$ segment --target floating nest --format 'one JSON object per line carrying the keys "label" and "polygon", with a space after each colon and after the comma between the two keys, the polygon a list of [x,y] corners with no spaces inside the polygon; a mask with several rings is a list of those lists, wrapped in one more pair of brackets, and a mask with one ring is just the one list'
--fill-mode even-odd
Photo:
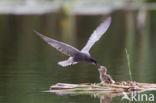
{"label": "floating nest", "polygon": [[[123,92],[129,94],[133,92],[138,92],[138,93],[146,91],[156,90],[156,84],[142,83],[137,82],[133,81],[128,81],[116,82],[113,80],[112,80],[111,76],[106,73],[107,70],[106,69],[104,66],[102,66],[97,70],[99,70],[101,83],[88,83],[74,84],[62,83],[58,83],[54,85],[50,86],[50,92],[55,92],[55,93],[63,95],[64,94],[89,94],[104,95],[108,94],[112,96],[123,95]],[[103,69],[104,71],[101,70]]]}
{"label": "floating nest", "polygon": [[116,82],[112,84],[95,83],[90,83],[74,84],[62,83],[58,83],[54,85],[51,86],[50,89],[51,92],[70,93],[77,92],[86,92],[90,91],[95,92],[106,92],[119,93],[128,92],[126,93],[130,92],[128,93],[135,92],[140,92],[152,90],[156,90],[156,84],[141,83],[129,81],[125,82],[125,81],[123,82]]}

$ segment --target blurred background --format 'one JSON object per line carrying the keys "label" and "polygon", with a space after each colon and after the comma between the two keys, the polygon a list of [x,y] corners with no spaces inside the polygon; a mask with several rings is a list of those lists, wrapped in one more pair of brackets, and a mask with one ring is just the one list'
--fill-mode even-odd
{"label": "blurred background", "polygon": [[[45,35],[64,42],[76,47],[76,48],[80,49],[84,46],[94,29],[105,19],[110,15],[112,18],[112,23],[105,35],[94,45],[90,52],[92,56],[101,64],[107,67],[109,73],[115,81],[125,81],[130,80],[128,71],[128,67],[125,50],[126,47],[130,56],[132,77],[134,81],[152,83],[156,83],[156,40],[156,4],[155,0],[0,0],[0,103],[73,103],[91,103],[100,102],[98,97],[95,99],[90,96],[67,96],[69,95],[61,96],[47,92],[42,92],[49,89],[50,85],[60,82],[71,83],[96,83],[100,82],[97,67],[88,63],[81,63],[65,68],[58,66],[57,62],[67,59],[68,57],[62,54],[47,44],[36,35],[33,31],[35,30]],[[120,97],[114,97],[111,103],[121,103]]]}

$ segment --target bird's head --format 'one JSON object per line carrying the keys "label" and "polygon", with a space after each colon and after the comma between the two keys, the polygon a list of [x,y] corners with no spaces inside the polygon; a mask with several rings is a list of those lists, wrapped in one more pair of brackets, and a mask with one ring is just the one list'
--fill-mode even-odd
{"label": "bird's head", "polygon": [[92,63],[91,64],[97,65],[95,66],[100,66],[96,61],[95,59],[91,58],[88,60]]}
{"label": "bird's head", "polygon": [[99,72],[104,73],[106,74],[107,70],[106,67],[102,66],[100,66],[100,68],[98,70]]}

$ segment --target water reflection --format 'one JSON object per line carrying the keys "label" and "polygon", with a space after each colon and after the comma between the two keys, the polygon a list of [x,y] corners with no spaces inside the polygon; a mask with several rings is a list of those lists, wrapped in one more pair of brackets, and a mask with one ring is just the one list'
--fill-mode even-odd
{"label": "water reflection", "polygon": [[109,94],[108,96],[104,96],[100,97],[100,103],[110,103],[112,100],[112,98]]}
{"label": "water reflection", "polygon": [[[114,103],[113,99],[117,97],[120,97],[119,99],[121,100],[119,101],[118,102],[125,102],[125,101],[129,102],[144,101],[155,101],[155,96],[154,92],[151,92],[156,90],[156,89],[154,88],[155,89],[150,89],[138,91],[131,91],[120,92],[123,90],[116,92],[118,91],[114,92],[108,90],[104,91],[106,90],[96,91],[97,90],[93,91],[95,90],[91,91],[93,90],[86,91],[88,90],[84,91],[86,90],[82,91],[84,90],[77,91],[59,90],[51,90],[46,92],[55,93],[60,96],[67,96],[65,95],[71,96],[75,96],[82,95],[82,96],[86,95],[90,95],[91,97],[99,99],[99,103],[108,103],[112,102]],[[116,103],[118,101],[115,101],[115,103]]]}
{"label": "water reflection", "polygon": [[[105,91],[100,91],[102,92],[96,91],[97,92],[92,91],[88,92],[90,91],[83,92],[83,91],[79,92],[75,92],[77,93],[71,92],[66,93],[68,92],[64,93],[66,92],[56,92],[57,95],[62,95],[60,96],[65,95],[73,95],[71,96],[76,95],[74,96],[79,95],[90,95],[91,97],[98,98],[100,102],[98,103],[110,103],[111,102],[113,97],[119,96],[123,94],[121,93],[113,93]],[[49,92],[51,92],[50,90]]]}

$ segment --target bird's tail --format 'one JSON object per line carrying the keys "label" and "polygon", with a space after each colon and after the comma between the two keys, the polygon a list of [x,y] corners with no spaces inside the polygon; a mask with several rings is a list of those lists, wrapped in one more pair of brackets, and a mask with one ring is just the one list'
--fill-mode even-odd
{"label": "bird's tail", "polygon": [[73,58],[68,58],[70,59],[58,62],[58,66],[59,65],[63,67],[65,67],[73,64],[77,64],[77,62],[75,62],[71,59]]}

